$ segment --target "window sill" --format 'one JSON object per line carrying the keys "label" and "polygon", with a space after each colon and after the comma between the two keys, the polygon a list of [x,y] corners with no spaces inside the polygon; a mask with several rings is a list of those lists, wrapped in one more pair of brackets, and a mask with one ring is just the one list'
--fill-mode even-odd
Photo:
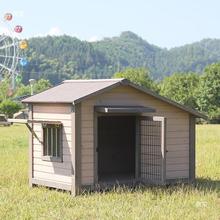
{"label": "window sill", "polygon": [[42,160],[44,161],[53,162],[57,162],[62,163],[63,161],[61,157],[57,157],[47,156],[42,156]]}

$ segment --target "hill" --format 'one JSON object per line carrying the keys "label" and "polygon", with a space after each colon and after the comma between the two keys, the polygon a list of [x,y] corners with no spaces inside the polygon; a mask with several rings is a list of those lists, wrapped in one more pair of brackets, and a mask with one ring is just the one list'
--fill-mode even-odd
{"label": "hill", "polygon": [[175,72],[186,72],[190,71],[201,72],[206,65],[220,61],[220,40],[216,39],[207,39],[180,47],[173,48],[169,50],[152,45],[135,34],[128,31],[121,33],[119,37],[107,38],[97,42],[92,42],[82,41],[74,37],[66,36],[67,35],[52,37],[50,36],[33,38],[29,39],[30,48],[28,51],[27,56],[30,62],[28,66],[22,70],[23,74],[23,81],[27,83],[29,78],[44,78],[49,79],[54,85],[65,79],[76,78],[109,78],[116,72],[128,67],[148,67],[154,79],[160,79]]}

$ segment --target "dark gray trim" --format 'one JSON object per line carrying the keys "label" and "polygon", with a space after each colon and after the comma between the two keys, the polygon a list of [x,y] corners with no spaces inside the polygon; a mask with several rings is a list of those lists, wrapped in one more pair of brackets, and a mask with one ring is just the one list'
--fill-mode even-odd
{"label": "dark gray trim", "polygon": [[191,115],[189,117],[189,178],[191,182],[194,182],[195,180],[195,117]]}
{"label": "dark gray trim", "polygon": [[94,150],[93,148],[94,152],[94,184],[98,184],[98,114],[95,110],[93,116],[94,117],[93,120],[93,127],[94,143]]}
{"label": "dark gray trim", "polygon": [[156,110],[152,108],[148,107],[140,106],[95,106],[95,110],[96,112],[105,113],[151,113],[156,112]]}
{"label": "dark gray trim", "polygon": [[135,145],[135,178],[138,179],[140,178],[140,161],[141,163],[140,152],[141,149],[140,144],[140,122],[139,117],[136,117],[136,127],[135,131],[136,129]]}
{"label": "dark gray trim", "polygon": [[71,193],[74,197],[76,195],[75,188],[76,188],[75,185],[75,144],[76,146],[75,141],[75,106],[72,106],[71,109],[71,141],[72,139],[71,146],[72,150],[71,159],[72,164],[71,165],[72,184],[71,185]]}
{"label": "dark gray trim", "polygon": [[80,194],[81,186],[81,150],[81,103],[79,103],[75,105],[75,174],[75,195],[76,195]]}
{"label": "dark gray trim", "polygon": [[54,104],[71,104],[73,103],[69,101],[63,102],[65,101],[48,101],[50,102],[46,101],[26,101],[25,100],[21,101],[22,103],[27,104],[31,103],[36,104],[49,104],[47,103]]}
{"label": "dark gray trim", "polygon": [[[29,186],[32,187],[33,185],[32,178],[33,180],[33,135],[31,132],[29,135]],[[28,107],[29,109],[29,119],[33,119],[33,105],[31,104],[30,103]],[[32,122],[31,127],[33,131],[33,126],[34,126]]]}
{"label": "dark gray trim", "polygon": [[66,184],[52,181],[48,181],[35,179],[33,177],[32,182],[32,184],[43,186],[49,187],[57,189],[68,190],[66,191],[71,191],[71,185]]}

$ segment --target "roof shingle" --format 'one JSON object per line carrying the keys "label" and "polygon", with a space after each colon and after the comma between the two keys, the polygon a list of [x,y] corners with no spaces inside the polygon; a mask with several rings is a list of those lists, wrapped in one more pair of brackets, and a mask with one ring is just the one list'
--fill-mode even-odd
{"label": "roof shingle", "polygon": [[59,85],[49,89],[45,91],[30,97],[23,100],[22,102],[27,103],[72,103],[79,99],[83,98],[87,96],[109,87],[112,86],[116,85],[124,80],[122,79],[107,79],[103,80],[67,80],[62,83]]}

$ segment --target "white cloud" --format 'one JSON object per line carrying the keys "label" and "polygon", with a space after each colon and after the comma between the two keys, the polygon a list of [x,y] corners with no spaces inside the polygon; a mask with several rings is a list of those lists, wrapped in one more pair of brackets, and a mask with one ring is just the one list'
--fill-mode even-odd
{"label": "white cloud", "polygon": [[12,12],[13,16],[18,17],[24,17],[24,11],[20,10],[17,10]]}
{"label": "white cloud", "polygon": [[10,35],[11,34],[9,29],[5,27],[0,27],[0,34],[5,34]]}
{"label": "white cloud", "polygon": [[52,36],[56,36],[63,35],[63,34],[62,30],[58,27],[54,27],[50,28],[50,29],[47,34],[48,35]]}
{"label": "white cloud", "polygon": [[93,36],[87,40],[89,41],[87,42],[96,42],[96,41],[100,40],[98,36]]}

